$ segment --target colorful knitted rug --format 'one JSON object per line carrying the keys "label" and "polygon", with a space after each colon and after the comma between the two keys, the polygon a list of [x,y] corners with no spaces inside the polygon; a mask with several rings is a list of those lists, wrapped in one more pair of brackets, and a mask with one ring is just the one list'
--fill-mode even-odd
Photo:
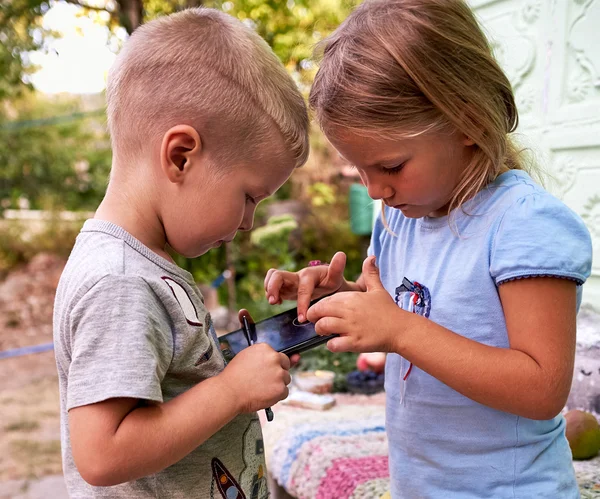
{"label": "colorful knitted rug", "polygon": [[[267,467],[272,478],[292,496],[299,499],[380,499],[389,489],[388,450],[384,424],[384,393],[371,396],[336,394],[337,404],[331,410],[321,411],[301,409],[280,404],[276,408],[274,421],[263,425]],[[580,461],[574,463],[582,499],[600,499],[600,457],[590,461]]]}

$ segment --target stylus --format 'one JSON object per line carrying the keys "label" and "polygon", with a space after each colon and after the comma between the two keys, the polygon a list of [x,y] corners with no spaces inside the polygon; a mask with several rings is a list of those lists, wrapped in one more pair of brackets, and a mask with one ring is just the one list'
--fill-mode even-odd
{"label": "stylus", "polygon": [[[243,326],[243,331],[249,346],[254,345],[256,337],[252,333],[251,327],[246,316],[242,316]],[[265,408],[265,412],[268,422],[273,421],[274,417],[273,410],[269,407]]]}

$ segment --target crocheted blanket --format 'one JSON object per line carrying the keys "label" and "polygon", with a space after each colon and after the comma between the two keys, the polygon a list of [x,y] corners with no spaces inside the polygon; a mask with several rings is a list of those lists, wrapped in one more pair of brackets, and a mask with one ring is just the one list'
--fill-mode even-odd
{"label": "crocheted blanket", "polygon": [[[337,405],[328,411],[305,410],[280,404],[275,408],[275,420],[263,426],[267,466],[271,477],[292,496],[299,499],[380,499],[389,489],[388,450],[384,424],[384,393],[371,396],[336,394]],[[590,461],[574,462],[582,499],[600,499],[600,457]]]}

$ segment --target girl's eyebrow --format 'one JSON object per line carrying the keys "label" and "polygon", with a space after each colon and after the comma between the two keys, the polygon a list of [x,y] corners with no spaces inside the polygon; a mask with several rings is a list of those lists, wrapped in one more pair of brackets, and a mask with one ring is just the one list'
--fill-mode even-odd
{"label": "girl's eyebrow", "polygon": [[[392,163],[397,164],[405,162],[407,160],[398,161],[396,157],[393,157],[388,159],[384,159],[369,165],[367,165],[363,168],[384,168],[389,167]],[[353,168],[357,168],[357,166],[350,162],[345,157],[338,153],[339,157]]]}

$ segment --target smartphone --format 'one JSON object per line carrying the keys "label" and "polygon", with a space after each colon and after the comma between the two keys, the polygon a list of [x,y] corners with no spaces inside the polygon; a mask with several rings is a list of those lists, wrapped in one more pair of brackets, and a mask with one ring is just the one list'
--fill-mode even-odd
{"label": "smartphone", "polygon": [[[320,336],[316,333],[314,324],[308,321],[300,323],[297,316],[297,309],[294,308],[259,322],[255,323],[256,343],[267,343],[274,349],[289,356],[302,352],[324,343],[337,335]],[[228,362],[240,351],[249,346],[242,328],[219,337],[221,351]],[[319,300],[313,300],[311,306]]]}

